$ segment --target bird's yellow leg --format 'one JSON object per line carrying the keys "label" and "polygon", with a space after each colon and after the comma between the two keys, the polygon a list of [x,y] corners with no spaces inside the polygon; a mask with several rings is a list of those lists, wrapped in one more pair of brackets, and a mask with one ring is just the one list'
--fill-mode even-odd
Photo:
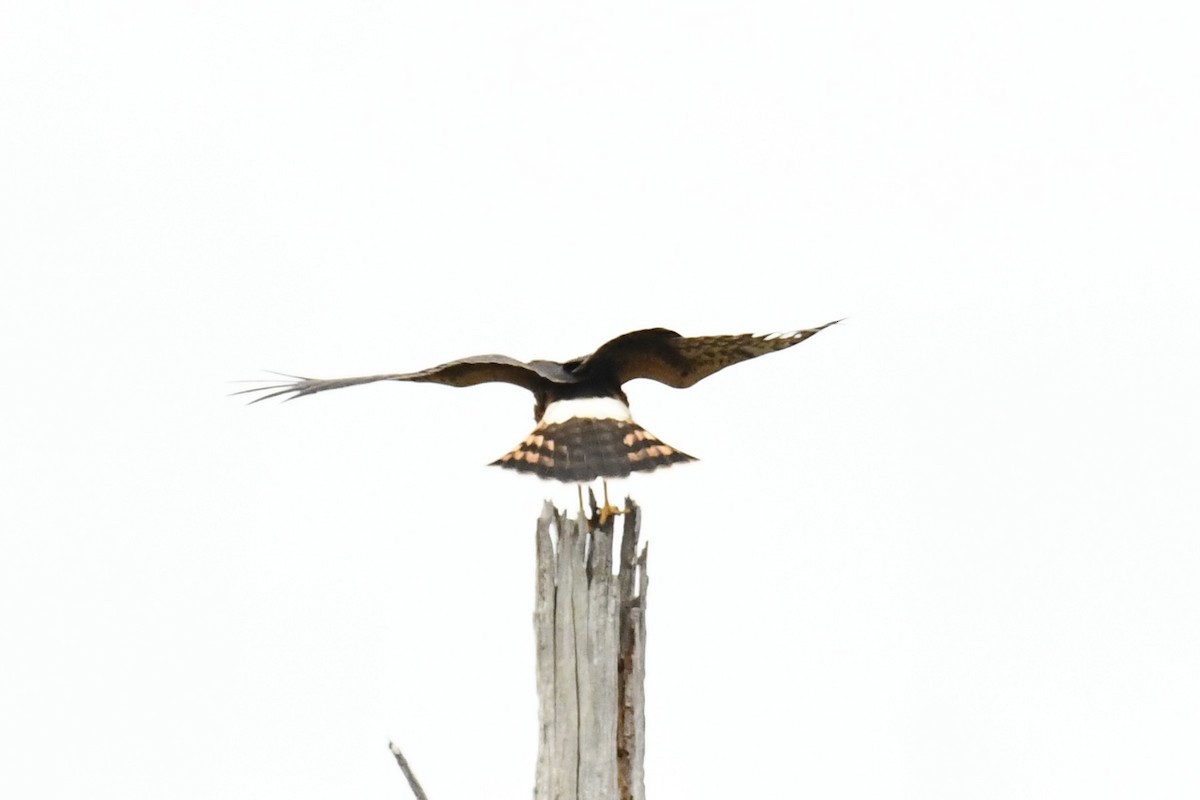
{"label": "bird's yellow leg", "polygon": [[611,504],[608,495],[607,481],[602,478],[603,488],[604,502],[599,511],[599,525],[604,525],[608,518],[624,514],[629,513],[629,509],[625,509],[619,508]]}

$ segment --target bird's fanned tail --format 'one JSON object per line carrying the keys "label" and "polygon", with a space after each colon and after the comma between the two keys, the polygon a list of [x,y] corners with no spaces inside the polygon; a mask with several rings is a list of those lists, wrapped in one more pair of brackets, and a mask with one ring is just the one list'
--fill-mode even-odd
{"label": "bird's fanned tail", "polygon": [[519,445],[491,465],[534,474],[541,478],[567,482],[588,482],[601,478],[621,478],[640,471],[647,471],[697,459],[665,444],[632,420],[576,417],[560,422],[541,424]]}

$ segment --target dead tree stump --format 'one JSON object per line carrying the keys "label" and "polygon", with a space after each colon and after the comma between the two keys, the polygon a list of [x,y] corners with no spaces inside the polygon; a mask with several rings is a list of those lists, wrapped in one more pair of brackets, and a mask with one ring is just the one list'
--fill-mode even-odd
{"label": "dead tree stump", "polygon": [[535,792],[535,800],[644,800],[644,716],[646,549],[638,550],[640,508],[627,498],[619,552],[618,575],[612,574],[614,518],[592,530],[583,518],[571,519],[547,501],[537,524],[537,552],[535,622],[540,733]]}

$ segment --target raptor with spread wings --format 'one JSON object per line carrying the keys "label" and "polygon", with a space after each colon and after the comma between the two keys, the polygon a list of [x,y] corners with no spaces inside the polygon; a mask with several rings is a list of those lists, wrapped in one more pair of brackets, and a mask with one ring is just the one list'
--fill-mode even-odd
{"label": "raptor with spread wings", "polygon": [[264,392],[254,402],[281,396],[291,399],[332,389],[383,381],[426,382],[461,387],[499,381],[522,387],[534,393],[536,428],[525,440],[492,464],[568,483],[625,477],[636,471],[646,471],[696,459],[658,439],[632,420],[623,384],[641,377],[684,389],[731,365],[796,345],[837,321],[814,328],[766,335],[728,335],[687,337],[661,327],[631,332],[608,341],[591,354],[565,362],[538,360],[523,362],[500,354],[464,358],[416,372],[323,380],[302,377],[241,392]]}

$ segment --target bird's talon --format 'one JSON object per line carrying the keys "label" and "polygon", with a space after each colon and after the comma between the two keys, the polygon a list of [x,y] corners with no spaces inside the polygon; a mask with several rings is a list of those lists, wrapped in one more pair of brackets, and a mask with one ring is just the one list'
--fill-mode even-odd
{"label": "bird's talon", "polygon": [[620,508],[607,503],[597,511],[597,526],[604,526],[608,520],[613,517],[630,513],[632,509],[626,508]]}

